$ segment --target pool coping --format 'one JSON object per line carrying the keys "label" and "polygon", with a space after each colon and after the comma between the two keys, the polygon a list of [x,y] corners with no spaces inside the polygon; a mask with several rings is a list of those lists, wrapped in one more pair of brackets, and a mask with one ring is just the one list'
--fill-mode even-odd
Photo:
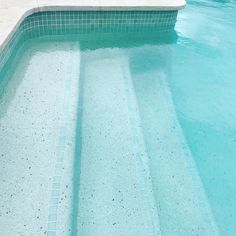
{"label": "pool coping", "polygon": [[68,11],[72,10],[89,11],[144,11],[163,11],[178,10],[183,9],[186,4],[185,0],[145,0],[137,2],[136,0],[127,0],[122,3],[122,0],[79,0],[81,1],[73,0],[66,1],[58,0],[21,0],[23,1],[11,0],[9,4],[8,0],[0,0],[0,54],[4,48],[21,23],[23,22],[26,17],[34,13],[45,11]]}

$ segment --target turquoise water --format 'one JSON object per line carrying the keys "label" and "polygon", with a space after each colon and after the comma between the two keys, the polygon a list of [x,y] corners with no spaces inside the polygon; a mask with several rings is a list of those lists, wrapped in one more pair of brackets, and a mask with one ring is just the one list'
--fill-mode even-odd
{"label": "turquoise water", "polygon": [[146,35],[112,34],[86,36],[46,37],[30,40],[23,46],[7,69],[5,75],[1,74],[0,114],[0,235],[27,235],[136,236],[174,236],[236,235],[236,161],[234,157],[236,153],[235,110],[236,69],[235,64],[236,56],[235,1],[205,1],[190,1],[185,9],[179,13],[176,31],[171,33]]}
{"label": "turquoise water", "polygon": [[236,186],[235,182],[236,176],[236,161],[235,157],[236,151],[236,145],[235,141],[236,133],[236,125],[235,121],[236,115],[235,105],[236,99],[235,91],[236,85],[236,68],[235,64],[236,60],[236,31],[235,27],[236,19],[236,1],[191,1],[185,11],[180,13],[176,29],[179,37],[177,43],[173,49],[172,66],[172,70],[173,74],[169,82],[179,120],[189,146],[193,155],[217,224],[220,231],[221,235],[236,235]]}

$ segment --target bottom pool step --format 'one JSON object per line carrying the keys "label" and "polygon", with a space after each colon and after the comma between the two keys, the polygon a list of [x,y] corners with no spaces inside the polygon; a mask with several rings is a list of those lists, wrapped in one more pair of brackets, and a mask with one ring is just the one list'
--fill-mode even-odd
{"label": "bottom pool step", "polygon": [[[161,69],[149,70],[142,72],[134,70],[138,67],[133,61],[132,68],[132,76],[139,106],[143,132],[149,157],[149,162],[150,170],[153,182],[153,188],[157,205],[162,235],[189,235],[206,235],[211,236],[219,234],[207,197],[192,156],[184,137],[175,111],[170,91],[167,82],[167,74]],[[143,63],[147,62],[149,58],[143,58]],[[136,57],[139,56],[136,52]]]}

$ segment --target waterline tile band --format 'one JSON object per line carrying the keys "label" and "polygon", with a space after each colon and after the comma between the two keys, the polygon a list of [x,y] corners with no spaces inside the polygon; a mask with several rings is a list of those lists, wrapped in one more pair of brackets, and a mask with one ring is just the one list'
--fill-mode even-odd
{"label": "waterline tile band", "polygon": [[173,30],[176,22],[177,14],[177,10],[163,11],[153,11],[148,11],[45,11],[34,13],[26,17],[21,23],[15,32],[10,38],[8,42],[4,47],[0,49],[0,71],[3,69],[4,65],[8,62],[10,57],[17,53],[17,49],[28,39],[47,35],[60,35],[71,34],[78,35],[96,33],[130,33],[138,32],[145,33],[169,31]]}

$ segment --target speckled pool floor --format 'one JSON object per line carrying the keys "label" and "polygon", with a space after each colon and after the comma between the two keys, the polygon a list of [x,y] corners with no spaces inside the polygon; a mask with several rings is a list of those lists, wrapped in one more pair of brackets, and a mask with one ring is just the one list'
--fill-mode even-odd
{"label": "speckled pool floor", "polygon": [[218,235],[218,230],[192,156],[184,137],[176,115],[167,80],[169,63],[166,56],[171,52],[168,44],[156,45],[144,40],[132,46],[128,42],[113,48],[109,46],[110,41],[96,45],[87,41],[69,40],[49,40],[45,39],[28,41],[2,80],[0,130],[1,153],[0,174],[0,215],[1,235],[108,235],[144,236],[155,235]]}

